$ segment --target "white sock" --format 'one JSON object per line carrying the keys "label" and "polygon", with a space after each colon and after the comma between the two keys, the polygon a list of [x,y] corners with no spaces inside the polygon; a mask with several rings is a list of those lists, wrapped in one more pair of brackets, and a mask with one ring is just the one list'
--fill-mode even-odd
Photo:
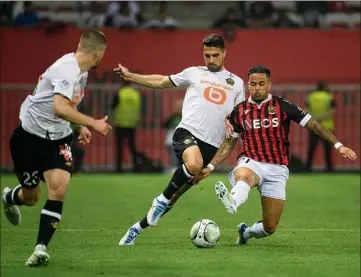
{"label": "white sock", "polygon": [[263,223],[262,222],[258,222],[249,227],[244,231],[243,236],[246,239],[250,239],[251,237],[258,238],[263,238],[269,236],[270,234],[265,231],[263,227]]}
{"label": "white sock", "polygon": [[167,204],[171,201],[167,199],[163,194],[164,193],[160,194],[157,198],[158,201],[161,201]]}
{"label": "white sock", "polygon": [[139,233],[143,231],[143,229],[140,225],[140,222],[138,222],[134,224],[131,228],[133,228],[137,229]]}
{"label": "white sock", "polygon": [[250,187],[249,186],[246,182],[242,181],[238,181],[234,187],[232,188],[231,193],[232,197],[235,201],[236,207],[237,207],[244,203],[248,199],[248,195],[250,191]]}

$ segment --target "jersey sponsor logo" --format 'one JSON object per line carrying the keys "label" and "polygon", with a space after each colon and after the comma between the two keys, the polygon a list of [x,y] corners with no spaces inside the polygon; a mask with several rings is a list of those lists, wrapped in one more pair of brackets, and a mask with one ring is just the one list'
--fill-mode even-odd
{"label": "jersey sponsor logo", "polygon": [[211,86],[208,86],[204,91],[204,96],[206,100],[214,104],[219,105],[223,105],[225,102],[227,98],[225,91],[219,88]]}
{"label": "jersey sponsor logo", "polygon": [[266,118],[267,119],[255,119],[251,121],[243,120],[243,127],[245,130],[250,129],[271,128],[271,127],[275,128],[279,126],[279,122],[278,118],[272,118],[272,120],[270,120]]}
{"label": "jersey sponsor logo", "polygon": [[271,114],[275,114],[276,112],[276,107],[274,106],[269,106],[268,109],[268,113]]}
{"label": "jersey sponsor logo", "polygon": [[230,86],[234,86],[234,82],[235,83],[233,79],[231,78],[227,78],[226,80],[227,84],[232,85]]}
{"label": "jersey sponsor logo", "polygon": [[206,80],[201,80],[200,83],[203,84],[209,84],[207,85],[211,86],[224,89],[227,90],[232,90],[232,87],[222,84],[215,82],[211,81],[213,82]]}

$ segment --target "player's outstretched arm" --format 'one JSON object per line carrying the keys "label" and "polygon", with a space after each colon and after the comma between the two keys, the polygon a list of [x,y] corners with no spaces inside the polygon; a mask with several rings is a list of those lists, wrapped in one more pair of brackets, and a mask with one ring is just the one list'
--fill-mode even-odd
{"label": "player's outstretched arm", "polygon": [[124,80],[139,84],[146,87],[158,89],[163,88],[173,88],[174,86],[168,76],[158,75],[143,75],[129,72],[129,70],[120,64],[118,64],[118,67],[113,69],[113,71],[119,74]]}
{"label": "player's outstretched arm", "polygon": [[350,159],[351,161],[356,160],[357,157],[354,151],[342,145],[339,141],[331,131],[324,127],[317,121],[311,118],[305,125],[305,127],[316,134],[320,137],[334,145],[337,150],[341,154],[346,158]]}
{"label": "player's outstretched arm", "polygon": [[105,136],[111,130],[111,126],[106,122],[109,116],[105,116],[104,118],[97,120],[93,118],[79,112],[75,109],[70,106],[70,100],[65,97],[59,94],[54,94],[54,111],[57,116],[65,120],[75,124],[80,125],[86,126],[91,128]]}

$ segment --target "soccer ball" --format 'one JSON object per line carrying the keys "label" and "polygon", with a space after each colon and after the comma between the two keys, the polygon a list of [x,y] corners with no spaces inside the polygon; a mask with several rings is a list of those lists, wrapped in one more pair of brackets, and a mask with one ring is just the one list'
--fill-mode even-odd
{"label": "soccer ball", "polygon": [[220,230],[217,224],[214,222],[210,220],[206,219],[203,219],[198,221],[193,225],[191,229],[190,236],[191,240],[196,247],[203,248],[209,248],[213,247],[219,242],[220,238]]}

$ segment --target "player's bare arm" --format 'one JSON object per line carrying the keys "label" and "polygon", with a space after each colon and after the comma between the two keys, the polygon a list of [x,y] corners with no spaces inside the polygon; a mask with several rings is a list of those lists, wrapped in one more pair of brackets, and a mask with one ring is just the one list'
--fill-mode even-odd
{"label": "player's bare arm", "polygon": [[192,184],[197,184],[202,180],[210,175],[210,173],[214,170],[215,166],[220,164],[227,158],[234,148],[237,142],[238,138],[232,137],[232,136],[229,138],[225,138],[225,139],[217,151],[215,155],[208,166],[202,169],[200,173],[196,176],[194,178]]}
{"label": "player's bare arm", "polygon": [[70,106],[70,101],[63,96],[56,94],[54,97],[54,111],[56,115],[63,119],[75,124],[89,127],[102,134],[102,135],[106,135],[111,130],[111,126],[106,122],[108,118],[106,115],[103,119],[98,120],[83,114],[79,112],[75,109]]}
{"label": "player's bare arm", "polygon": [[174,86],[168,76],[158,75],[143,75],[129,72],[129,70],[120,64],[118,64],[118,67],[113,70],[113,71],[118,73],[124,80],[139,84],[146,87],[158,89],[163,88],[173,88]]}
{"label": "player's bare arm", "polygon": [[213,158],[210,163],[215,166],[220,164],[227,158],[234,148],[237,142],[238,138],[230,137],[231,138],[226,138],[221,145]]}
{"label": "player's bare arm", "polygon": [[[340,142],[339,141],[331,131],[324,127],[317,121],[311,118],[306,124],[305,127],[333,145],[335,145]],[[354,151],[346,147],[341,144],[339,144],[340,145],[339,147],[335,146],[340,154],[341,154],[346,158],[350,159],[351,160],[356,160],[357,157]]]}

